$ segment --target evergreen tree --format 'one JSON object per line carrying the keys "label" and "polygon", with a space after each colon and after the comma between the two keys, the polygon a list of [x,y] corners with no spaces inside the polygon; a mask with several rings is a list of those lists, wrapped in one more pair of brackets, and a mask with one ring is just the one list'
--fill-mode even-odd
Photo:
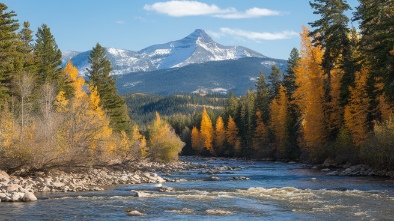
{"label": "evergreen tree", "polygon": [[8,7],[4,3],[0,3],[0,107],[6,98],[10,96],[11,82],[14,76],[19,74],[22,68],[23,64],[23,54],[17,49],[21,45],[20,42],[21,42],[18,35],[16,31],[20,28],[17,20],[15,19],[16,15],[14,11],[7,12]]}
{"label": "evergreen tree", "polygon": [[284,76],[283,85],[286,89],[287,93],[291,96],[295,90],[296,89],[295,84],[295,75],[294,70],[299,64],[300,56],[297,48],[293,48],[291,51],[290,56],[288,59],[287,64],[288,62],[288,67],[286,70],[286,75]]}
{"label": "evergreen tree", "polygon": [[37,71],[36,68],[34,61],[34,54],[33,49],[34,51],[33,38],[33,32],[30,28],[30,23],[26,21],[23,23],[23,27],[19,33],[22,43],[21,45],[20,52],[24,54],[24,71],[32,73],[34,73]]}
{"label": "evergreen tree", "polygon": [[38,28],[36,35],[36,42],[34,48],[34,52],[37,64],[37,70],[38,74],[37,77],[37,81],[38,85],[43,85],[46,83],[60,85],[60,90],[64,80],[64,75],[61,74],[62,71],[60,66],[62,62],[61,60],[62,54],[55,41],[55,39],[51,33],[50,29],[45,23],[42,26]]}
{"label": "evergreen tree", "polygon": [[278,68],[276,65],[273,65],[271,68],[271,73],[268,77],[270,84],[269,86],[271,98],[272,98],[278,93],[280,85],[282,84],[283,74]]}
{"label": "evergreen tree", "polygon": [[266,82],[264,74],[260,72],[258,80],[256,82],[256,93],[255,106],[256,110],[260,110],[262,113],[263,120],[265,123],[268,122],[269,116],[270,93],[269,88]]}
{"label": "evergreen tree", "polygon": [[101,104],[106,112],[110,118],[111,126],[116,132],[124,131],[128,134],[132,133],[131,121],[128,115],[127,111],[127,107],[124,98],[117,94],[117,89],[115,85],[115,79],[109,74],[112,70],[111,64],[106,55],[105,49],[101,45],[97,43],[90,54],[88,60],[91,66],[88,70],[89,84],[95,86],[100,94],[101,100]]}
{"label": "evergreen tree", "polygon": [[[374,85],[374,78],[380,78],[384,84],[384,88],[383,89],[390,100],[394,102],[394,67],[393,69],[394,57],[389,52],[393,50],[394,40],[394,33],[393,29],[394,23],[394,4],[393,0],[359,0],[360,4],[356,9],[354,16],[354,20],[359,21],[361,33],[360,49],[364,58],[364,60],[370,68],[370,77],[368,85]],[[372,100],[383,91],[377,91],[373,89],[369,89],[369,95]],[[375,109],[376,103],[375,105],[369,109]]]}
{"label": "evergreen tree", "polygon": [[328,102],[330,99],[329,95],[331,88],[331,71],[337,63],[344,62],[339,60],[343,55],[343,50],[349,47],[348,31],[347,25],[350,19],[343,13],[346,11],[351,9],[345,0],[314,0],[314,3],[310,2],[310,6],[315,10],[313,14],[319,14],[321,18],[313,22],[309,23],[313,29],[310,33],[310,37],[314,37],[313,42],[315,46],[320,45],[324,52],[321,64],[325,74],[327,75],[325,87],[325,95]]}

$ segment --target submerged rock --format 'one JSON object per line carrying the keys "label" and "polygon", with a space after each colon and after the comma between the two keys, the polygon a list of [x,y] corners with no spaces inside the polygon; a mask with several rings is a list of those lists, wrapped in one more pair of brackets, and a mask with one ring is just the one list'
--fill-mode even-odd
{"label": "submerged rock", "polygon": [[211,176],[206,178],[205,177],[204,181],[219,181],[222,180],[218,177],[214,176]]}
{"label": "submerged rock", "polygon": [[128,215],[133,216],[144,216],[144,214],[136,210],[134,210],[129,212],[128,211]]}
{"label": "submerged rock", "polygon": [[184,208],[180,210],[170,210],[170,212],[181,214],[192,214],[196,213],[193,211],[195,210]]}
{"label": "submerged rock", "polygon": [[230,215],[234,214],[233,212],[224,210],[214,209],[208,209],[210,210],[206,210],[206,214],[211,215]]}

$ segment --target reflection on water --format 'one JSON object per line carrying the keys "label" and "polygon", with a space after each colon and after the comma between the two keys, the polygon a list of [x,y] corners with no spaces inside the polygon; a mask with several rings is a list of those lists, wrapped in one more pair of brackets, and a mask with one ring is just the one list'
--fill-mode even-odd
{"label": "reflection on water", "polygon": [[[235,167],[239,169],[214,174],[222,181],[204,181],[209,175],[195,171],[187,171],[172,174],[170,179],[186,179],[186,182],[163,184],[166,186],[174,188],[175,192],[159,192],[155,184],[120,186],[110,188],[102,192],[90,192],[43,194],[38,194],[39,201],[30,203],[0,203],[0,220],[170,220],[390,220],[394,215],[394,183],[381,178],[351,177],[338,177],[326,176],[320,172],[303,168],[302,165],[281,163],[226,160],[208,160],[200,159],[200,163],[206,163],[217,166]],[[146,216],[140,217],[131,217],[124,211],[128,208],[142,212]],[[137,198],[132,196],[131,190],[142,191],[144,197]],[[234,180],[233,177],[247,176],[251,180]]]}

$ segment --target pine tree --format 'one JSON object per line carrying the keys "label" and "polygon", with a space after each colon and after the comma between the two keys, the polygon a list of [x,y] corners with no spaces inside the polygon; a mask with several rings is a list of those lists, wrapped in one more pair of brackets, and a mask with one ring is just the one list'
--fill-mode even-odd
{"label": "pine tree", "polygon": [[[374,85],[373,80],[376,78],[382,78],[382,82],[384,82],[384,90],[391,103],[394,99],[394,88],[393,84],[394,80],[394,67],[393,69],[394,57],[389,53],[393,49],[394,41],[394,33],[393,29],[394,19],[393,12],[394,14],[394,5],[392,0],[360,0],[360,5],[356,7],[356,11],[354,14],[354,20],[359,21],[360,23],[361,36],[360,47],[364,60],[370,68],[370,79],[368,83],[370,85]],[[369,95],[372,100],[380,94],[376,94],[370,89]],[[375,107],[371,107],[373,110]]]}
{"label": "pine tree", "polygon": [[282,84],[283,74],[278,68],[276,65],[273,65],[271,69],[272,70],[270,76],[269,74],[268,78],[270,82],[270,84],[269,86],[271,98],[272,98],[278,93],[280,85]]}
{"label": "pine tree", "polygon": [[201,136],[203,140],[205,149],[211,154],[215,155],[215,152],[213,148],[213,140],[214,132],[213,128],[212,123],[208,114],[205,107],[204,107],[202,115],[201,126],[200,130]]}
{"label": "pine tree", "polygon": [[14,11],[7,12],[8,7],[4,3],[0,3],[0,107],[3,103],[10,95],[11,85],[12,80],[15,75],[19,74],[22,69],[23,65],[23,55],[18,49],[21,42],[18,35],[16,31],[20,28],[17,20],[15,19],[16,15]]}
{"label": "pine tree", "polygon": [[314,46],[321,46],[322,50],[324,51],[321,65],[325,74],[327,75],[325,87],[325,95],[327,102],[331,101],[329,95],[331,88],[331,71],[335,66],[335,64],[342,61],[338,60],[343,56],[343,50],[349,47],[348,36],[349,31],[347,25],[350,19],[343,13],[346,11],[351,9],[345,0],[313,0],[315,1],[309,5],[315,10],[313,14],[317,14],[322,17],[316,21],[309,23],[314,30],[310,32],[310,37],[313,37]]}
{"label": "pine tree", "polygon": [[45,24],[38,28],[36,35],[36,40],[34,48],[34,52],[37,64],[37,70],[38,74],[37,79],[37,84],[42,85],[46,83],[52,84],[54,83],[61,86],[63,83],[63,76],[61,72],[61,68],[60,66],[62,62],[61,59],[62,54],[55,41],[54,37],[51,33],[50,28]]}
{"label": "pine tree", "polygon": [[269,88],[266,82],[264,74],[260,72],[258,80],[256,82],[256,89],[257,89],[256,93],[255,106],[256,110],[260,110],[262,113],[263,120],[264,122],[268,122],[269,116],[270,93]]}
{"label": "pine tree", "polygon": [[291,98],[291,96],[296,89],[295,84],[295,75],[294,71],[297,67],[299,64],[300,56],[298,51],[297,48],[293,48],[291,51],[290,56],[287,62],[288,63],[288,67],[286,70],[286,75],[284,76],[283,85],[288,93]]}
{"label": "pine tree", "polygon": [[33,53],[34,48],[33,41],[33,32],[30,28],[30,23],[26,21],[23,23],[23,27],[19,33],[22,43],[20,48],[20,52],[24,55],[24,60],[23,64],[24,68],[23,68],[25,72],[34,73],[38,70],[35,69],[37,69],[35,65],[34,52]]}
{"label": "pine tree", "polygon": [[109,74],[112,70],[111,64],[106,55],[105,49],[101,45],[97,43],[90,54],[88,60],[91,66],[88,70],[89,84],[95,86],[100,94],[101,100],[101,104],[108,115],[109,115],[111,123],[111,127],[117,132],[124,131],[128,134],[132,132],[131,121],[128,115],[127,111],[127,107],[124,98],[117,94],[117,89],[115,85],[115,79]]}

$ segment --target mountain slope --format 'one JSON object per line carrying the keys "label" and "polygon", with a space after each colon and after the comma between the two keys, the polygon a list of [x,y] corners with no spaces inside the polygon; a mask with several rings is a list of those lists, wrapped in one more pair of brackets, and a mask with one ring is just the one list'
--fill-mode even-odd
{"label": "mountain slope", "polygon": [[236,95],[244,95],[248,89],[255,86],[255,82],[261,70],[266,75],[271,74],[271,67],[274,63],[282,70],[286,70],[287,64],[285,60],[266,58],[258,58],[252,57],[250,58],[242,58],[235,60],[229,60],[209,62],[198,64],[191,64],[183,67],[160,70],[148,72],[136,72],[118,76],[116,84],[119,93],[123,94],[139,92],[164,95],[186,93],[227,93],[231,90]]}
{"label": "mountain slope", "polygon": [[[120,75],[132,72],[140,72],[153,71],[186,66],[190,64],[202,63],[210,61],[215,61],[232,60],[247,57],[267,58],[267,57],[253,50],[240,46],[224,46],[217,43],[201,29],[197,29],[191,34],[183,39],[162,44],[154,45],[141,50],[137,52],[127,50],[111,48],[106,48],[107,56],[113,67],[112,75]],[[80,53],[72,52],[64,52],[63,59],[64,62],[71,58],[72,62],[79,70],[81,75],[86,75],[86,70],[89,66],[88,62],[88,58],[90,51]]]}

